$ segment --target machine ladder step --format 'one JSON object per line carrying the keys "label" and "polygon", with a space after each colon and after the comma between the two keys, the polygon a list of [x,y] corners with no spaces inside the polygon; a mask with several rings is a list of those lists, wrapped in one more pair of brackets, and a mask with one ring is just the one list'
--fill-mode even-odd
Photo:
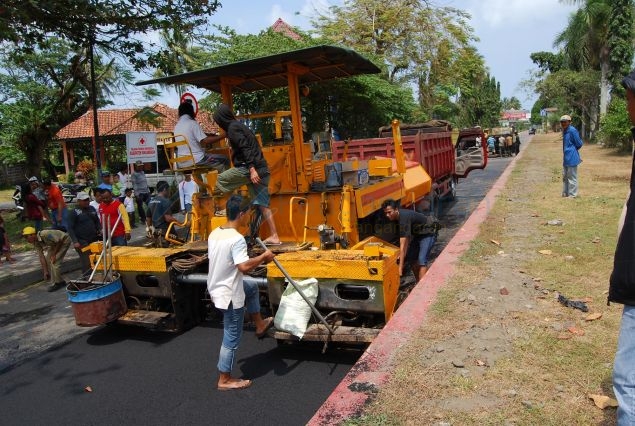
{"label": "machine ladder step", "polygon": [[136,325],[148,327],[149,326],[156,326],[160,324],[164,319],[168,318],[171,314],[166,312],[162,312],[142,310],[128,310],[125,314],[118,319],[118,323],[129,325]]}

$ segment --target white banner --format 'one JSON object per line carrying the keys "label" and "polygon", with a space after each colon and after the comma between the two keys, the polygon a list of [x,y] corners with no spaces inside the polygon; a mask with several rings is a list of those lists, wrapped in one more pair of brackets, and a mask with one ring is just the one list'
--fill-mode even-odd
{"label": "white banner", "polygon": [[158,161],[157,156],[157,141],[156,132],[128,132],[126,135],[127,163],[132,164],[139,160],[145,163]]}

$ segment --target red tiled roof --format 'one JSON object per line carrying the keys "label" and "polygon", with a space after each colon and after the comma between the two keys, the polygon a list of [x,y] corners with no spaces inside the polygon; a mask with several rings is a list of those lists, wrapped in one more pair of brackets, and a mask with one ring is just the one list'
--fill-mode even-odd
{"label": "red tiled roof", "polygon": [[[158,127],[138,119],[138,115],[145,109],[108,109],[98,110],[99,130],[100,136],[113,136],[124,135],[128,132],[141,131],[172,132],[178,119],[178,111],[163,104],[158,103],[148,108],[159,114]],[[93,132],[93,113],[92,108],[79,118],[58,131],[55,139],[62,140],[81,139],[92,138]],[[197,114],[197,119],[206,133],[213,133],[218,131],[218,127],[213,121],[211,114],[201,111]]]}
{"label": "red tiled roof", "polygon": [[278,32],[282,33],[288,37],[296,40],[300,40],[301,36],[296,33],[290,25],[280,18],[278,18],[275,23],[270,27],[274,32]]}

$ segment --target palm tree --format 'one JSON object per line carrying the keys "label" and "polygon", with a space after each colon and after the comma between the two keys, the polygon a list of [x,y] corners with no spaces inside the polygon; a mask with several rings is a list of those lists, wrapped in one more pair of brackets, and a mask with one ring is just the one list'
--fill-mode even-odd
{"label": "palm tree", "polygon": [[[156,71],[153,77],[158,78],[190,71],[194,69],[196,64],[196,48],[192,46],[191,42],[182,32],[174,28],[170,30],[162,30],[160,34],[161,41],[164,47],[160,62]],[[176,91],[179,97],[186,91],[187,86],[183,85],[161,85],[164,87],[173,87]]]}
{"label": "palm tree", "polygon": [[[609,97],[610,84],[608,79],[610,70],[609,27],[609,20],[611,13],[611,0],[571,0],[566,3],[583,3],[582,7],[570,16],[568,26],[556,37],[555,46],[561,47],[564,58],[564,66],[575,71],[583,71],[591,69],[600,71],[601,78],[600,83],[600,114],[606,114]],[[597,117],[590,117],[594,124],[598,122]]]}

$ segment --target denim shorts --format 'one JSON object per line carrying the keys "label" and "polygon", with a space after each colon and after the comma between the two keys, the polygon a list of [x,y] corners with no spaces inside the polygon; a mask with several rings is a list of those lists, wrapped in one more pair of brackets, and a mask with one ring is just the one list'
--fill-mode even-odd
{"label": "denim shorts", "polygon": [[406,256],[406,261],[411,263],[416,261],[419,266],[428,266],[430,260],[429,257],[430,252],[437,239],[437,234],[430,234],[420,237],[413,237],[410,242]]}
{"label": "denim shorts", "polygon": [[270,175],[261,176],[261,182],[258,184],[253,184],[250,179],[250,173],[248,168],[244,167],[233,167],[219,174],[217,179],[216,186],[221,192],[226,193],[230,192],[244,185],[247,185],[252,204],[267,207],[269,207],[270,202],[270,198],[268,190]]}

